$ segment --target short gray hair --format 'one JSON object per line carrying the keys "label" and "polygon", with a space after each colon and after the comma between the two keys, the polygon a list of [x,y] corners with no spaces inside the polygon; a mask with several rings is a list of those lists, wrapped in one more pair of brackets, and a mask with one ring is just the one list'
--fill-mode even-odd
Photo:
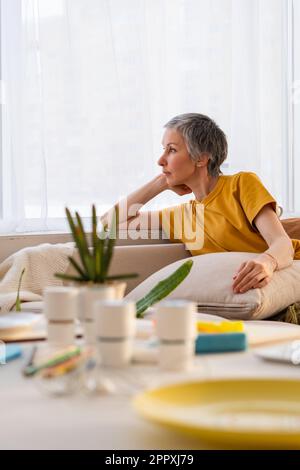
{"label": "short gray hair", "polygon": [[222,173],[220,167],[227,157],[228,149],[227,139],[225,134],[212,119],[205,115],[194,113],[185,113],[177,116],[168,121],[164,126],[165,128],[174,129],[181,133],[185,141],[190,156],[193,161],[198,161],[200,156],[203,152],[210,154],[210,158],[208,164],[208,173],[214,177]]}

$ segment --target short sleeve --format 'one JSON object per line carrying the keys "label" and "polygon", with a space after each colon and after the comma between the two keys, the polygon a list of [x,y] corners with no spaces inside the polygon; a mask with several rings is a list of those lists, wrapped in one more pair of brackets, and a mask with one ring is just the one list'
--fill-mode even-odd
{"label": "short sleeve", "polygon": [[253,221],[260,211],[265,205],[270,204],[275,212],[278,213],[276,200],[272,196],[265,187],[258,176],[254,173],[246,172],[240,173],[239,184],[239,196],[241,205],[244,211],[249,222],[253,227]]}

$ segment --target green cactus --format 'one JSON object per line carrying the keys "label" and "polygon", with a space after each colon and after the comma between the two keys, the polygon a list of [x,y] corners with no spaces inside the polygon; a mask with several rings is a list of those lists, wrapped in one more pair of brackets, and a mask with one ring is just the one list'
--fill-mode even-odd
{"label": "green cactus", "polygon": [[114,231],[118,224],[119,216],[118,206],[114,212],[110,232],[107,231],[107,226],[103,227],[99,235],[97,233],[97,218],[95,204],[92,207],[92,222],[91,245],[91,249],[89,249],[89,238],[87,233],[85,232],[81,217],[77,211],[75,214],[75,218],[73,218],[68,208],[65,209],[72,235],[80,256],[81,265],[78,264],[73,257],[67,257],[78,275],[73,276],[61,273],[55,273],[55,277],[65,280],[81,283],[91,282],[92,283],[104,283],[109,281],[120,280],[137,277],[137,273],[123,274],[112,276],[108,276],[109,267],[111,262],[116,239]]}
{"label": "green cactus", "polygon": [[189,260],[184,263],[168,277],[160,282],[151,289],[149,293],[141,299],[137,301],[136,305],[137,309],[137,317],[142,318],[145,311],[151,306],[164,298],[174,290],[187,276],[192,268],[193,262],[192,260]]}

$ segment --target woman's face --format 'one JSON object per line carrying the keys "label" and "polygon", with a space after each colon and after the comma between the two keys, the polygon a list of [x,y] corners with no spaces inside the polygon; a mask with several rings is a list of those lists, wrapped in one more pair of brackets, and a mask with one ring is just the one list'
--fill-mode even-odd
{"label": "woman's face", "polygon": [[191,159],[189,155],[188,150],[183,137],[179,132],[173,129],[166,129],[165,134],[164,132],[162,143],[164,151],[157,163],[162,167],[162,171],[166,176],[168,183],[172,186],[179,184],[183,184],[189,180],[194,174],[196,169],[195,164]]}

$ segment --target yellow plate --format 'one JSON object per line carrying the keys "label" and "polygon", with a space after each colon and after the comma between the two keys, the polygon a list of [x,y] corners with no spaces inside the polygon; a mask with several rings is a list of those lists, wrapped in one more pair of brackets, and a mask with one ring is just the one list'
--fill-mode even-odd
{"label": "yellow plate", "polygon": [[177,431],[187,433],[204,441],[210,441],[221,447],[225,445],[234,448],[300,448],[300,381],[293,380],[253,379],[214,380],[183,383],[167,386],[147,391],[136,396],[133,402],[134,406],[142,416],[162,425],[172,428]]}

